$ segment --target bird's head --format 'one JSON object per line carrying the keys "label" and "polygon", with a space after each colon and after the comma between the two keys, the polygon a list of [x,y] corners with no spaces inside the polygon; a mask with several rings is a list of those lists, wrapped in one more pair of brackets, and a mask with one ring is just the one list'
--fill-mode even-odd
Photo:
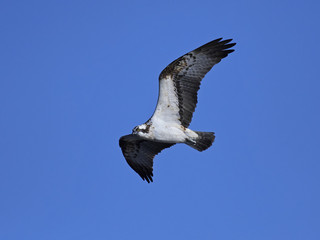
{"label": "bird's head", "polygon": [[139,125],[134,128],[133,127],[132,134],[135,134],[140,136],[143,137],[147,135],[148,135],[149,131],[150,125],[148,125],[144,123],[144,124]]}

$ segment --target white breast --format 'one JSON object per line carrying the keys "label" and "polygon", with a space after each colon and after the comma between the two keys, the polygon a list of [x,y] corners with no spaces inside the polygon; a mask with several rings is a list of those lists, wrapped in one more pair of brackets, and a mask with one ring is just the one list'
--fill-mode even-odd
{"label": "white breast", "polygon": [[162,141],[170,143],[178,143],[185,142],[186,136],[184,127],[178,124],[174,123],[170,123],[166,122],[161,119],[153,119],[156,120],[152,122],[152,125],[150,129],[152,133],[153,139],[156,141]]}

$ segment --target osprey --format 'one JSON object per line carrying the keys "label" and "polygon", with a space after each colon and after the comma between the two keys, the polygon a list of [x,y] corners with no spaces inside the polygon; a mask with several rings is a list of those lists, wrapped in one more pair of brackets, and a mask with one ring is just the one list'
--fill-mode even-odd
{"label": "osprey", "polygon": [[164,149],[172,146],[177,143],[184,143],[193,148],[199,151],[203,151],[211,146],[215,138],[214,132],[206,132],[194,131],[188,128],[197,104],[197,93],[200,87],[201,81],[214,65],[218,63],[230,53],[235,50],[231,49],[236,43],[230,43],[233,39],[223,40],[219,38],[204,45],[188,53],[177,59],[167,66],[161,73],[159,77],[159,94],[156,108],[152,116],[146,123],[137,126],[132,130],[132,134],[122,136],[119,141],[123,154],[127,162],[133,170],[139,174],[141,178],[149,183],[153,181],[153,158]]}

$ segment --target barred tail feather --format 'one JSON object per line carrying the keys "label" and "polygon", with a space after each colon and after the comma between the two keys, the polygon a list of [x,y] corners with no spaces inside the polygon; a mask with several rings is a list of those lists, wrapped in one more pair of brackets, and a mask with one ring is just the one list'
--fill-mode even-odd
{"label": "barred tail feather", "polygon": [[186,144],[195,149],[199,151],[203,151],[207,149],[211,146],[214,141],[215,137],[214,132],[203,132],[193,131],[198,134],[198,138],[197,139],[193,139],[193,141],[187,140]]}

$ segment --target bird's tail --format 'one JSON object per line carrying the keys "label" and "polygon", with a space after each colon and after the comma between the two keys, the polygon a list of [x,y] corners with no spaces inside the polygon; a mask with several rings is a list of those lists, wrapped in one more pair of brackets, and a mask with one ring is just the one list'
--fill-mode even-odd
{"label": "bird's tail", "polygon": [[187,140],[186,143],[186,144],[195,149],[199,151],[203,151],[207,149],[211,146],[214,141],[215,137],[214,132],[205,132],[193,131],[199,136],[196,138],[191,140]]}

